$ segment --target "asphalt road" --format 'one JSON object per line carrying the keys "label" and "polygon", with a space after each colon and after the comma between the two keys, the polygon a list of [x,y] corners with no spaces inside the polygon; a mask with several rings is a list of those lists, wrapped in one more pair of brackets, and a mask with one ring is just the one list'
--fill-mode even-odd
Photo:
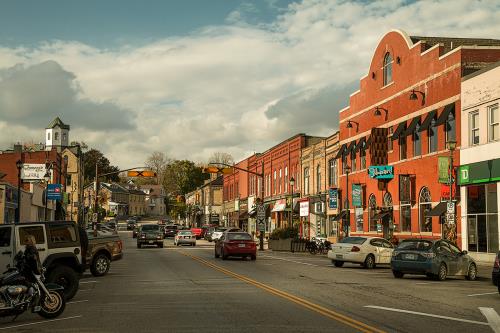
{"label": "asphalt road", "polygon": [[109,275],[100,278],[84,275],[78,295],[68,304],[63,315],[53,322],[28,313],[11,322],[5,318],[0,321],[0,331],[25,332],[287,332],[494,332],[480,308],[487,314],[491,321],[500,320],[500,295],[488,279],[471,282],[460,278],[439,282],[416,276],[395,279],[388,268],[379,268],[369,271],[354,264],[335,269],[325,257],[267,251],[259,253],[256,261],[233,259],[224,261],[213,257],[213,243],[199,241],[196,247],[174,247],[172,240],[165,240],[165,249],[149,248],[137,249],[130,232],[124,232],[125,255],[122,261],[113,262]]}

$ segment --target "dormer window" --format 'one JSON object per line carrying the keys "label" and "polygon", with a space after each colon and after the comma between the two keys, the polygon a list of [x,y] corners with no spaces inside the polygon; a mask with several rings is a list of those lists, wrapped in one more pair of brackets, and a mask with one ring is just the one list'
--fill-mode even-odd
{"label": "dormer window", "polygon": [[54,137],[55,142],[56,141],[59,140],[59,133],[57,132],[55,132]]}
{"label": "dormer window", "polygon": [[393,61],[392,57],[389,52],[385,54],[383,65],[383,85],[385,86],[392,82],[393,81],[392,76],[392,67]]}

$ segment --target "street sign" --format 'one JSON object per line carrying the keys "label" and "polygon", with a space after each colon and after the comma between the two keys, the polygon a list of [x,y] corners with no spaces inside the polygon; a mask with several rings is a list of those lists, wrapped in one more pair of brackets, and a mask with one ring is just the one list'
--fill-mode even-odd
{"label": "street sign", "polygon": [[93,213],[92,218],[92,222],[98,222],[98,215],[97,213]]}
{"label": "street sign", "polygon": [[58,200],[58,201],[62,199],[62,185],[60,184],[48,184],[47,187],[47,199],[52,200]]}
{"label": "street sign", "polygon": [[266,216],[266,213],[265,208],[263,204],[260,204],[256,206],[256,216],[257,220],[265,220]]}
{"label": "street sign", "polygon": [[156,172],[149,170],[132,170],[127,172],[127,176],[129,177],[148,178],[155,177],[157,176]]}
{"label": "street sign", "polygon": [[452,201],[448,201],[447,204],[447,213],[450,214],[454,214],[455,212],[455,203]]}
{"label": "street sign", "polygon": [[453,213],[447,213],[446,218],[448,224],[454,224],[455,222],[455,214]]}
{"label": "street sign", "polygon": [[258,226],[258,230],[262,232],[265,232],[265,221],[263,220],[258,220],[257,224]]}

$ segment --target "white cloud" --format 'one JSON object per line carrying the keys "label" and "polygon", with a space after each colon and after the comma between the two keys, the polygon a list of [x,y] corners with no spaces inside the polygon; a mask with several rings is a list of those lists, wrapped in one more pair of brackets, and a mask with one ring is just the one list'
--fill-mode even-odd
{"label": "white cloud", "polygon": [[[213,151],[227,151],[239,159],[254,151],[262,151],[298,132],[306,132],[312,135],[327,135],[337,129],[338,109],[348,104],[349,93],[357,89],[357,80],[366,73],[376,44],[387,31],[395,28],[402,29],[413,35],[475,37],[494,38],[498,36],[500,5],[495,1],[470,2],[465,0],[412,2],[402,1],[378,1],[368,2],[306,0],[289,6],[271,25],[252,25],[245,21],[245,14],[255,9],[243,6],[229,16],[226,26],[206,27],[187,36],[160,40],[141,46],[125,45],[117,49],[101,49],[76,42],[49,41],[34,48],[0,48],[0,86],[9,88],[10,95],[21,96],[30,91],[28,101],[19,100],[17,109],[1,101],[0,144],[5,145],[13,141],[43,137],[43,128],[56,113],[72,126],[72,139],[85,141],[106,153],[112,162],[123,167],[140,165],[149,153],[155,150],[165,151],[173,157],[205,160]],[[49,60],[55,75],[43,80],[33,70],[47,65]],[[98,110],[93,117],[76,117],[82,109]],[[50,87],[42,87],[45,81],[58,86],[57,94],[51,93]],[[12,70],[24,78],[17,86],[12,79]],[[40,103],[28,102],[35,95]],[[43,124],[37,132],[32,128]],[[18,129],[12,133],[10,124]]]}

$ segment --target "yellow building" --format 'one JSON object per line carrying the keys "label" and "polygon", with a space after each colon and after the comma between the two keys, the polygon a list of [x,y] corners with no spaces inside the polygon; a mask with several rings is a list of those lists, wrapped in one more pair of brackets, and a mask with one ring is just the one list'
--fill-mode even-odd
{"label": "yellow building", "polygon": [[81,156],[81,152],[79,152],[77,147],[73,148],[65,148],[62,153],[63,159],[65,160],[67,168],[66,172],[67,176],[66,181],[66,186],[65,190],[67,199],[66,212],[66,219],[76,221],[78,220],[78,209],[81,203],[83,194],[81,187],[83,183],[83,176],[81,160],[78,156]]}

